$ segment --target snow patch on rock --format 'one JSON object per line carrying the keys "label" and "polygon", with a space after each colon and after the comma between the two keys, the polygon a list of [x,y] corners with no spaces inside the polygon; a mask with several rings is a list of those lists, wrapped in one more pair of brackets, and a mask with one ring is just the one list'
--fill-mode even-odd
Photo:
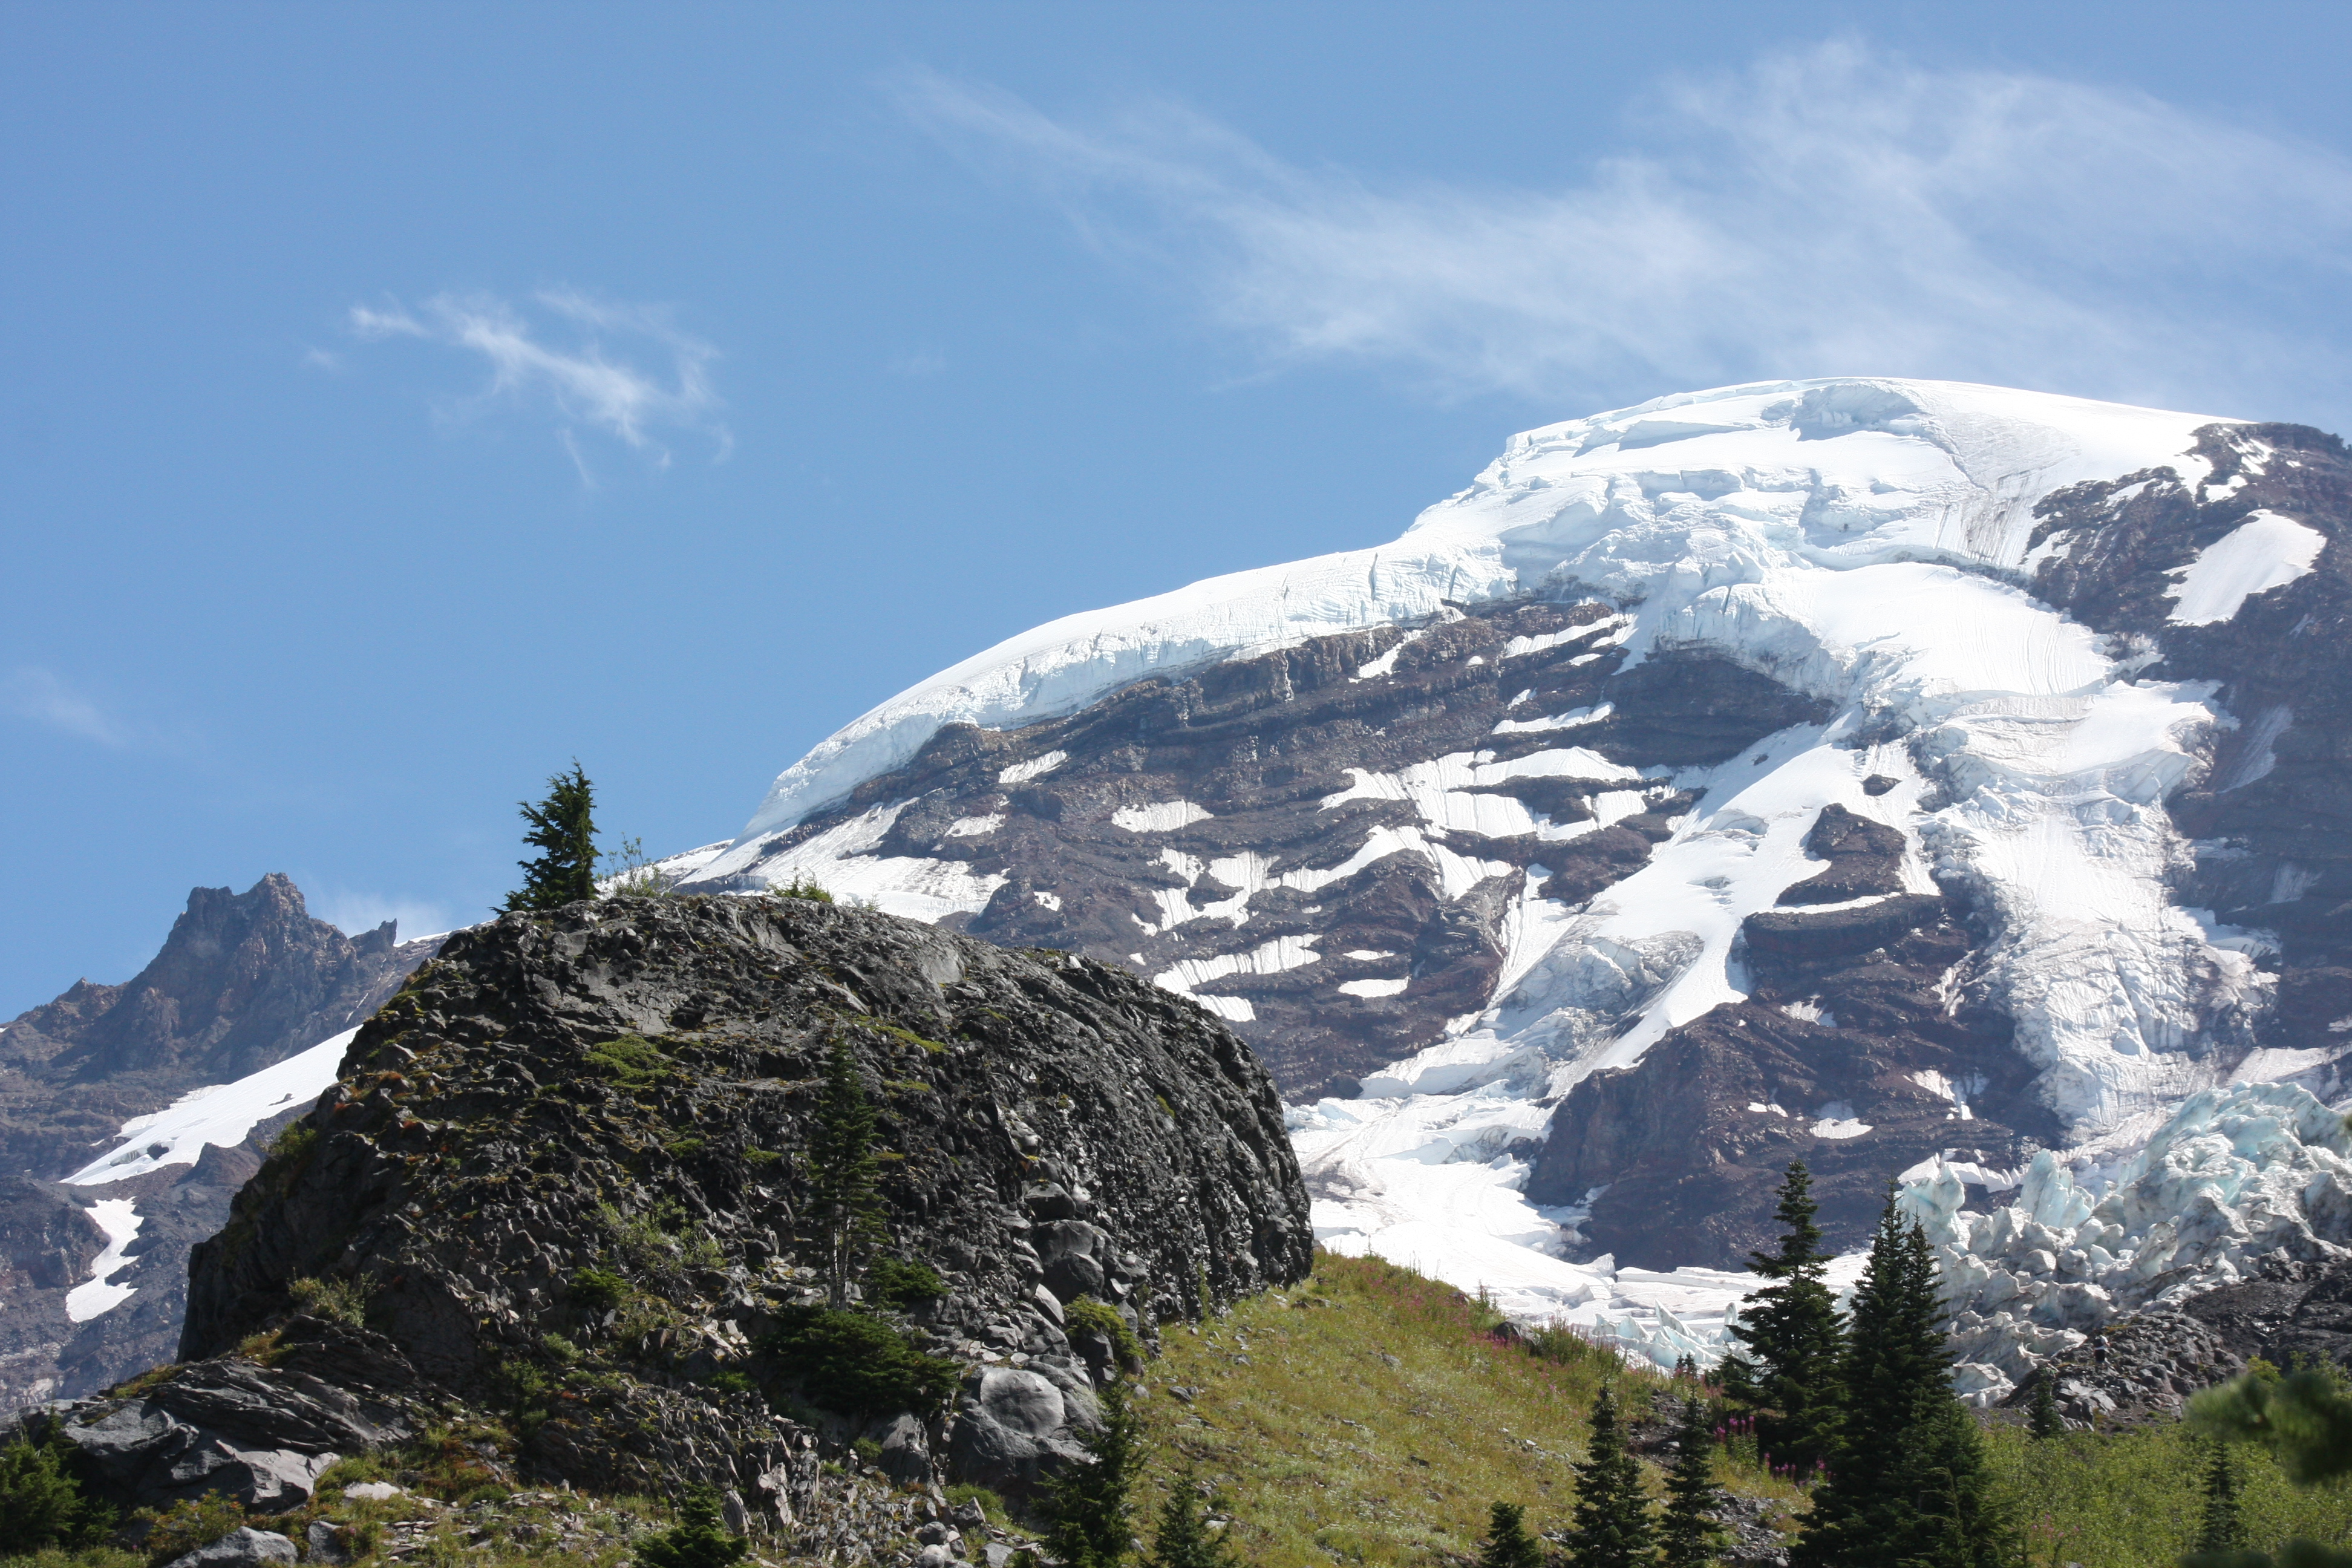
{"label": "snow patch on rock", "polygon": [[2313,528],[2264,509],[2251,512],[2240,526],[2200,552],[2166,595],[2176,602],[2167,619],[2173,624],[2204,625],[2232,620],[2246,598],[2289,584],[2312,571],[2327,541],[2325,535]]}

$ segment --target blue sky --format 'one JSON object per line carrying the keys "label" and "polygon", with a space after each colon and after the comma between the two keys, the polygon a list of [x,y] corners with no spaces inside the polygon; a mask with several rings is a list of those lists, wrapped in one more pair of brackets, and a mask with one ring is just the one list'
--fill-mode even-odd
{"label": "blue sky", "polygon": [[1672,391],[1768,376],[1876,372],[1992,381],[2222,412],[2352,426],[2344,276],[2352,212],[2352,13],[2338,5],[0,5],[0,801],[17,831],[16,893],[0,910],[0,1016],[145,961],[190,889],[290,872],[330,919],[422,931],[479,916],[512,882],[518,800],[576,754],[601,786],[604,827],[663,851],[733,834],[776,772],[839,722],[936,669],[1039,621],[1216,573],[1384,540],[1482,467],[1513,430]]}

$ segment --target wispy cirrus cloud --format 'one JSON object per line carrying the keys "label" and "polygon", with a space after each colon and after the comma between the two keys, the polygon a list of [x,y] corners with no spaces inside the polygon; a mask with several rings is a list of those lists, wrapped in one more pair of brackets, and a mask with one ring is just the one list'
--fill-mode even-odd
{"label": "wispy cirrus cloud", "polygon": [[48,668],[34,666],[19,666],[0,681],[0,704],[12,713],[60,732],[110,748],[120,749],[132,744],[137,737],[133,729]]}
{"label": "wispy cirrus cloud", "polygon": [[2011,72],[1924,70],[1850,42],[1770,56],[1735,74],[1662,79],[1623,126],[1619,148],[1530,189],[1396,180],[1290,163],[1183,104],[1161,100],[1093,120],[1055,116],[993,88],[916,70],[891,83],[903,110],[967,158],[1034,184],[1104,252],[1164,264],[1194,287],[1206,312],[1252,341],[1270,364],[1351,359],[1399,369],[1439,391],[1596,397],[1780,375],[1882,373],[2025,384],[2114,397],[2257,413],[2344,405],[2346,323],[2339,305],[2352,227],[2352,163],[2336,153],[2233,125],[2136,92]]}
{"label": "wispy cirrus cloud", "polygon": [[529,310],[491,294],[437,294],[412,309],[395,302],[352,307],[348,325],[364,342],[407,338],[456,349],[480,360],[489,378],[473,392],[441,406],[447,416],[478,416],[496,406],[552,418],[559,440],[586,485],[595,483],[580,437],[583,433],[609,437],[663,468],[672,459],[665,437],[688,435],[709,441],[716,459],[731,451],[732,436],[719,416],[723,405],[709,374],[718,353],[711,345],[678,329],[666,308],[614,302],[576,289],[547,289],[530,295]]}
{"label": "wispy cirrus cloud", "polygon": [[[431,901],[384,895],[323,883],[305,896],[311,913],[352,936],[373,930],[386,920],[397,921],[400,940],[411,941],[448,931],[456,924],[446,907]],[[301,879],[304,887],[312,887],[311,879]]]}

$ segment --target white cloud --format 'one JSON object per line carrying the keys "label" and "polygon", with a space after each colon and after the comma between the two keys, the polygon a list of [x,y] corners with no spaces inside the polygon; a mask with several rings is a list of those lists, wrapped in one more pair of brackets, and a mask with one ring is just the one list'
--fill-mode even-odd
{"label": "white cloud", "polygon": [[329,886],[325,890],[306,892],[305,903],[314,916],[335,926],[350,936],[371,931],[386,920],[398,921],[398,938],[404,942],[451,930],[454,923],[446,909],[435,903]]}
{"label": "white cloud", "polygon": [[134,737],[131,729],[48,669],[30,666],[15,668],[0,685],[0,701],[12,712],[70,735],[118,749],[131,744]]}
{"label": "white cloud", "polygon": [[412,310],[394,302],[383,309],[354,305],[349,315],[350,329],[362,340],[415,339],[456,348],[481,358],[490,377],[460,408],[476,409],[493,404],[543,412],[558,420],[558,437],[587,485],[594,482],[573,434],[582,428],[602,431],[662,467],[671,458],[656,432],[679,430],[708,437],[720,459],[731,449],[731,436],[716,416],[722,405],[709,375],[717,350],[676,328],[667,310],[599,300],[575,289],[551,289],[531,296],[537,317],[489,295],[438,295]]}
{"label": "white cloud", "polygon": [[2352,213],[2352,163],[2338,154],[2221,122],[2130,91],[2010,73],[1921,70],[1846,42],[1769,57],[1736,75],[1664,80],[1636,100],[1653,106],[1625,130],[1633,147],[1528,190],[1409,182],[1289,164],[1215,121],[1164,101],[1090,123],[1054,118],[999,90],[917,72],[895,84],[906,110],[959,152],[1034,180],[1103,250],[1165,262],[1196,283],[1213,317],[1247,334],[1275,363],[1339,357],[1400,366],[1442,390],[1595,398],[1782,375],[1881,373],[2017,383],[2137,400],[2276,414],[2281,398],[2332,404],[2342,388],[2342,345],[2309,329],[2310,317],[2334,321]]}

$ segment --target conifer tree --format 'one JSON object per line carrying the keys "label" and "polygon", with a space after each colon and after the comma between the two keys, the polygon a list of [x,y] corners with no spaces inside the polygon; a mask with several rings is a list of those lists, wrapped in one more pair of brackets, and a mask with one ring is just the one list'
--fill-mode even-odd
{"label": "conifer tree", "polygon": [[[2192,1430],[2225,1441],[2251,1441],[2267,1447],[2291,1483],[2299,1488],[2335,1483],[2352,1472],[2352,1405],[2332,1367],[2323,1371],[2297,1370],[2282,1378],[2259,1364],[2255,1368],[2222,1385],[2203,1391],[2189,1401],[2187,1412]],[[2297,1538],[2287,1542],[2274,1561],[2269,1554],[2241,1549],[2212,1553],[2195,1552],[2182,1560],[2186,1568],[2273,1568],[2273,1562],[2286,1568],[2352,1568],[2352,1552]]]}
{"label": "conifer tree", "polygon": [[1049,1551],[1067,1568],[1115,1568],[1136,1546],[1130,1492],[1145,1456],[1140,1419],[1129,1406],[1125,1384],[1114,1382],[1098,1392],[1104,1425],[1082,1440],[1092,1462],[1073,1465],[1047,1484],[1046,1494],[1052,1522],[1045,1539]]}
{"label": "conifer tree", "polygon": [[1568,1543],[1569,1563],[1575,1568],[1650,1568],[1654,1546],[1654,1527],[1638,1462],[1626,1446],[1612,1385],[1603,1384],[1592,1407],[1588,1458],[1576,1464],[1578,1492]]}
{"label": "conifer tree", "polygon": [[543,851],[535,858],[517,863],[524,872],[524,885],[508,897],[507,911],[551,910],[596,896],[594,871],[597,860],[592,786],[576,759],[572,772],[550,776],[550,793],[540,804],[518,803],[522,815],[530,826],[524,842]]}
{"label": "conifer tree", "polygon": [[1754,1416],[1759,1447],[1775,1464],[1808,1473],[1826,1459],[1837,1433],[1843,1323],[1824,1276],[1831,1257],[1823,1250],[1806,1166],[1800,1161],[1790,1163],[1780,1191],[1776,1216],[1786,1230],[1777,1252],[1750,1254],[1750,1268],[1776,1282],[1754,1292],[1730,1332],[1747,1350],[1726,1358],[1720,1372],[1727,1398]]}
{"label": "conifer tree", "polygon": [[856,1059],[845,1043],[836,1038],[828,1058],[824,1097],[814,1121],[808,1160],[807,1222],[824,1250],[829,1305],[836,1310],[846,1306],[848,1288],[862,1259],[885,1239],[878,1187],[879,1160],[875,1150],[877,1119],[861,1085]]}
{"label": "conifer tree", "polygon": [[2029,1432],[2034,1439],[2046,1439],[2063,1436],[2067,1428],[2057,1408],[2055,1397],[2056,1373],[2053,1365],[2046,1365],[2037,1372],[2034,1395],[2031,1407]]}
{"label": "conifer tree", "polygon": [[1172,1480],[1159,1515],[1152,1545],[1144,1561],[1147,1568],[1239,1568],[1237,1556],[1224,1532],[1210,1530],[1208,1521],[1214,1500],[1204,1497],[1194,1468],[1189,1462]]}
{"label": "conifer tree", "polygon": [[1544,1555],[1540,1546],[1525,1526],[1523,1507],[1497,1500],[1491,1507],[1488,1534],[1481,1544],[1477,1563],[1478,1568],[1542,1568]]}
{"label": "conifer tree", "polygon": [[2015,1533],[1991,1497],[1990,1477],[1976,1420],[1953,1394],[1935,1257],[1919,1227],[1898,1214],[1891,1189],[1853,1303],[1847,1349],[1842,1365],[1843,1412],[1839,1437],[1790,1555],[1791,1568],[1875,1568],[1897,1563],[1907,1568],[2004,1568],[2016,1557]]}
{"label": "conifer tree", "polygon": [[2225,1444],[2213,1443],[2210,1447],[2205,1479],[2203,1503],[2196,1550],[2199,1553],[2242,1552],[2248,1544],[2231,1455]]}
{"label": "conifer tree", "polygon": [[1715,1517],[1726,1496],[1714,1479],[1714,1439],[1703,1402],[1694,1397],[1685,1400],[1676,1439],[1677,1457],[1666,1482],[1667,1500],[1659,1524],[1660,1568],[1715,1568],[1725,1533]]}

